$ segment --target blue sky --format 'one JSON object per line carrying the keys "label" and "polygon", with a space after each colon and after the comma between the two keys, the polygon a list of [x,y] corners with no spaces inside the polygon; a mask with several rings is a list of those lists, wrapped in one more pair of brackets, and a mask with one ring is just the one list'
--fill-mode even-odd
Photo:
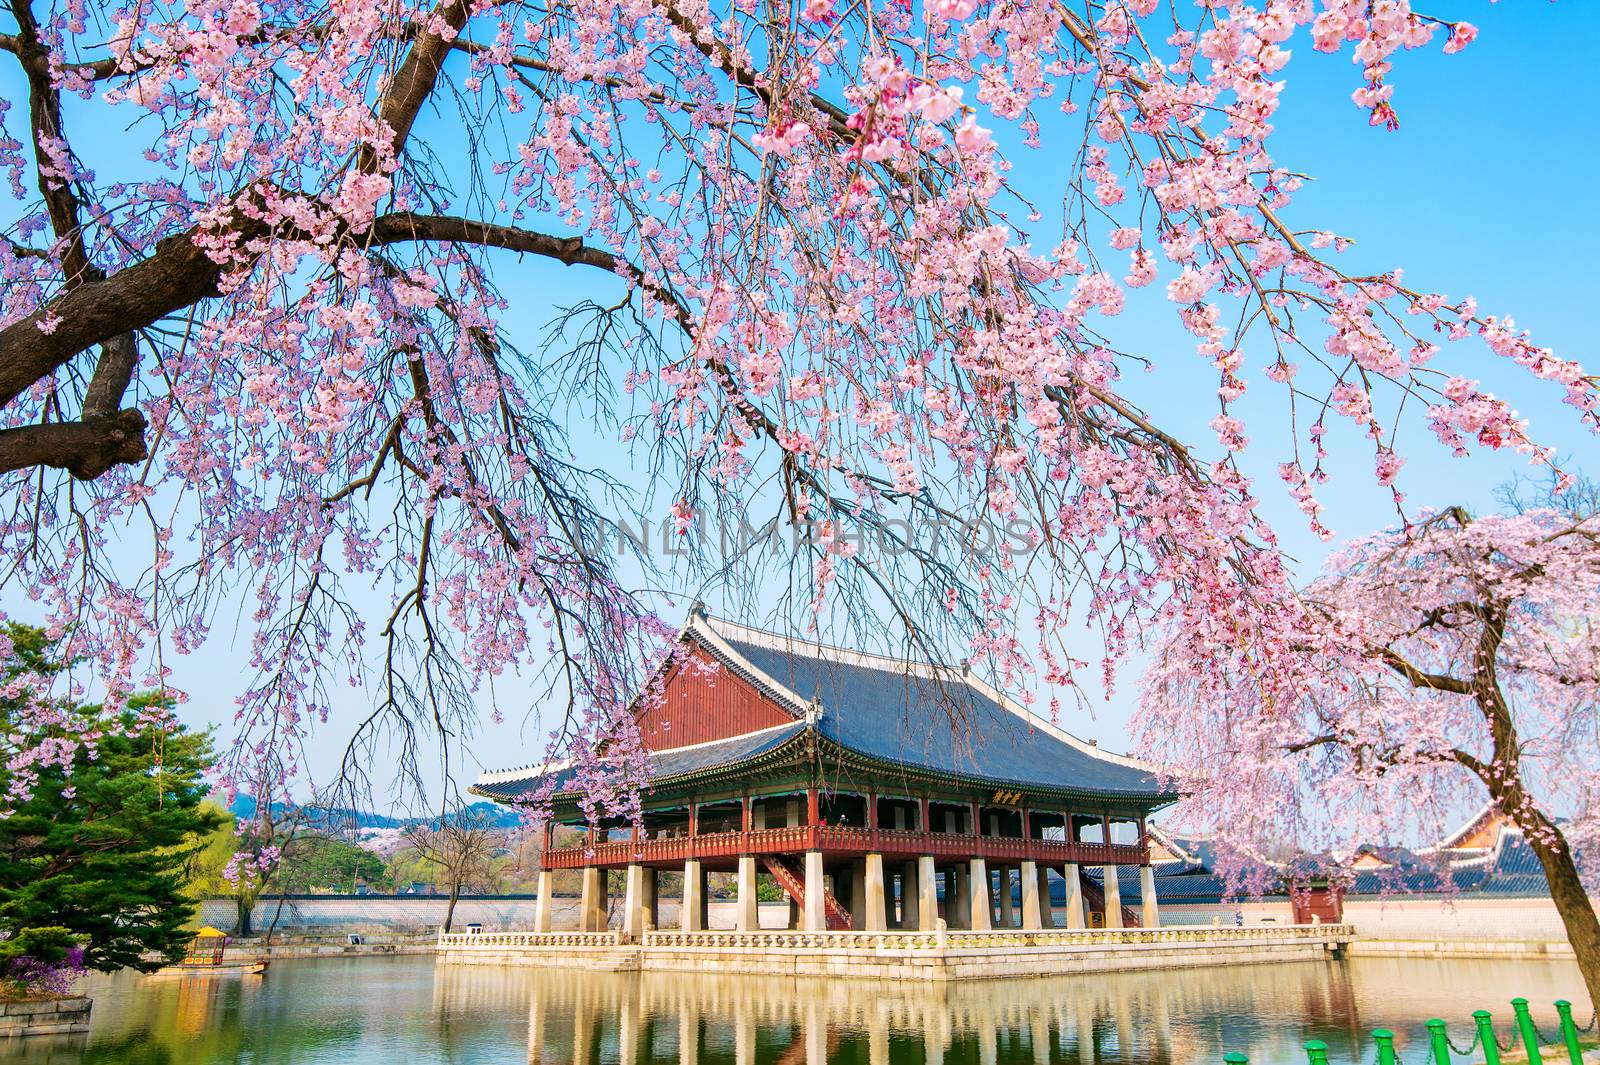
{"label": "blue sky", "polygon": [[[1277,161],[1318,179],[1298,194],[1289,221],[1297,227],[1332,229],[1358,242],[1344,262],[1366,272],[1404,266],[1408,281],[1425,289],[1477,296],[1485,313],[1511,314],[1541,342],[1593,368],[1600,212],[1594,172],[1600,145],[1600,70],[1591,57],[1600,14],[1589,0],[1444,1],[1428,11],[1477,23],[1483,33],[1463,54],[1443,57],[1436,47],[1401,55],[1391,76],[1402,126],[1396,134],[1372,128],[1348,98],[1360,75],[1347,56],[1320,56],[1299,36],[1276,124]],[[1166,429],[1213,455],[1214,370],[1192,353],[1192,339],[1174,327],[1170,303],[1133,301],[1111,331],[1122,345],[1159,356],[1159,369],[1127,385]],[[1415,415],[1400,440],[1409,462],[1399,481],[1414,506],[1492,507],[1494,487],[1527,466],[1513,454],[1452,459]],[[1532,421],[1535,436],[1599,475],[1596,442],[1557,392],[1470,342],[1449,347],[1439,364],[1488,382]],[[1245,458],[1288,549],[1309,576],[1326,550],[1278,488],[1272,470],[1287,453],[1278,406],[1256,369],[1245,404],[1253,443]],[[1389,493],[1372,482],[1370,448],[1353,433],[1334,431],[1334,481],[1322,489],[1327,521],[1341,536],[1366,534],[1394,521]],[[216,723],[225,738],[248,639],[220,626],[205,653],[175,660],[176,682],[194,695],[185,713],[195,724]],[[592,294],[595,276],[539,262],[509,260],[504,287],[517,300],[508,324],[528,344],[539,338],[556,305]],[[510,680],[499,685],[508,723],[484,726],[461,772],[528,761],[544,729]],[[1131,675],[1116,698],[1062,724],[1113,749],[1123,749],[1132,694]],[[1057,200],[1060,174],[1048,151],[1015,151],[1018,185],[1043,205]],[[622,444],[600,437],[591,458],[626,479],[633,460]],[[314,777],[336,762],[342,734],[335,724],[309,755]],[[0,64],[0,93],[17,99],[14,64]],[[347,723],[366,705],[363,693],[347,689]]]}

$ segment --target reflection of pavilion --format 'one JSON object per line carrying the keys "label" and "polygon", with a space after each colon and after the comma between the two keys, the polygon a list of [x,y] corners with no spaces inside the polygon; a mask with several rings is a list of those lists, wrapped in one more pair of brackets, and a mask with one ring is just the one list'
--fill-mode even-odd
{"label": "reflection of pavilion", "polygon": [[[622,930],[631,938],[659,926],[658,874],[681,870],[685,887],[677,921],[685,933],[706,929],[707,872],[737,873],[737,931],[756,931],[758,882],[768,876],[792,899],[790,926],[800,930],[934,930],[941,918],[952,929],[1157,926],[1158,919],[1146,844],[1145,817],[1174,797],[1137,763],[1099,750],[1026,713],[965,670],[924,666],[796,641],[709,618],[696,609],[682,633],[683,651],[663,673],[659,698],[638,703],[638,723],[652,758],[641,837],[626,823],[585,824],[569,768],[488,773],[473,790],[499,801],[515,801],[555,779],[554,821],[586,832],[583,844],[555,850],[548,825],[536,932],[553,928],[552,869],[581,869],[580,929],[594,933],[607,926],[609,869],[626,870]],[[1107,895],[1118,899],[1117,865],[1140,866],[1142,911],[1103,905],[1100,885],[1079,872],[1084,864],[1101,867]],[[1059,924],[1049,890],[1052,873],[1066,881]]]}
{"label": "reflection of pavilion", "polygon": [[1300,1001],[1329,978],[1322,966],[1305,966],[1252,978],[1250,970],[1232,970],[1226,975],[1131,973],[1076,980],[983,982],[976,984],[882,983],[864,995],[859,984],[827,980],[650,974],[563,973],[559,980],[542,976],[529,980],[529,1061],[550,1065],[677,1063],[681,1065],[824,1065],[829,1061],[1005,1065],[1115,1061],[1168,1065],[1220,1059],[1220,1047],[1245,1045],[1253,1037],[1247,1025],[1263,1006]]}

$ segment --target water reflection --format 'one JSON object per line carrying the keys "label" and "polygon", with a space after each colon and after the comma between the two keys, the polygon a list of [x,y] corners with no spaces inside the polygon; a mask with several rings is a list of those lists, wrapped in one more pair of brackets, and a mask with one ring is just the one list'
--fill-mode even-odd
{"label": "water reflection", "polygon": [[217,979],[142,980],[130,974],[93,983],[94,1021],[88,1036],[16,1040],[0,1047],[0,1062],[113,1063],[120,1065],[392,1065],[396,1062],[496,1063],[523,1060],[541,1065],[725,1065],[921,1065],[925,1063],[1210,1065],[1229,1049],[1245,1051],[1254,1065],[1300,1065],[1308,1037],[1327,1041],[1338,1065],[1371,1061],[1370,1028],[1395,1028],[1403,1058],[1426,1043],[1423,1022],[1432,1015],[1449,1018],[1465,1046],[1471,1009],[1490,1008],[1508,1035],[1510,998],[1520,993],[1539,1005],[1534,1016],[1550,1031],[1556,1019],[1548,1004],[1561,997],[1581,1000],[1581,982],[1573,964],[1375,959],[940,985],[697,974],[618,974],[435,965],[428,957],[277,962],[265,980]]}
{"label": "water reflection", "polygon": [[[766,1063],[893,1065],[1144,1062],[1152,1065],[1220,1061],[1224,1049],[1244,1050],[1255,1063],[1304,1061],[1303,1041],[1317,1037],[1351,1060],[1371,1057],[1368,1032],[1381,1025],[1397,1030],[1399,1047],[1425,1043],[1423,1022],[1434,1015],[1455,1019],[1466,1037],[1470,1009],[1485,1005],[1509,1022],[1508,998],[1520,992],[1542,1005],[1541,1021],[1553,1027],[1555,1016],[1548,1004],[1579,986],[1573,966],[1362,959],[1354,962],[1116,974],[945,985],[712,975],[564,973],[533,982],[528,989],[528,1062],[543,1065],[635,1065],[670,1062],[691,1065]],[[502,997],[495,986],[520,979],[499,969],[441,968],[437,994],[466,1000]]]}

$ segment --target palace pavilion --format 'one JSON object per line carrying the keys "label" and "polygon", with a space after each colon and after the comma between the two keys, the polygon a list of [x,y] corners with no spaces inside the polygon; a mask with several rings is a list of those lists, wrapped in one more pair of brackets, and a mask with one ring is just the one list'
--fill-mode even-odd
{"label": "palace pavilion", "polygon": [[[659,873],[682,873],[678,926],[687,932],[707,929],[708,873],[734,873],[737,930],[758,929],[757,877],[768,873],[789,899],[789,926],[800,930],[936,930],[941,919],[949,929],[1157,926],[1159,922],[1145,818],[1177,797],[1140,764],[1080,740],[1027,712],[963,668],[922,665],[801,641],[712,618],[696,607],[679,636],[687,652],[672,659],[659,696],[636,711],[651,761],[640,834],[630,822],[585,823],[569,767],[551,766],[487,773],[472,791],[496,801],[515,804],[553,781],[552,824],[547,823],[536,931],[551,931],[551,871],[581,869],[581,929],[603,931],[608,918],[608,870],[626,870],[622,930],[632,936],[657,927]],[[1139,907],[1120,905],[1119,866],[1139,869]],[[583,831],[578,845],[558,846],[553,824]],[[1064,880],[1062,913],[1052,904],[1051,876]]]}

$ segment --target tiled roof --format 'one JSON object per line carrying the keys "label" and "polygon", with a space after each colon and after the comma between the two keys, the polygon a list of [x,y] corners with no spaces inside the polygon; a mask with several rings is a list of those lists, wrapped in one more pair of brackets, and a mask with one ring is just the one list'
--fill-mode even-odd
{"label": "tiled roof", "polygon": [[[796,716],[792,724],[686,748],[659,752],[652,757],[651,780],[662,780],[724,766],[732,768],[814,727],[822,738],[867,759],[947,776],[974,778],[987,784],[1129,800],[1148,807],[1174,799],[1145,768],[1132,760],[1100,750],[1018,710],[963,670],[894,661],[785,638],[696,614],[687,623],[682,638],[693,641]],[[473,790],[503,801],[533,789],[543,780],[538,766],[522,770],[485,774]],[[552,769],[558,792],[573,784],[572,769]]]}
{"label": "tiled roof", "polygon": [[976,683],[954,670],[944,673],[895,665],[892,660],[836,654],[803,642],[783,644],[772,638],[750,639],[724,628],[717,635],[741,660],[791,693],[822,708],[817,726],[821,735],[861,755],[913,768],[1029,787],[1156,800],[1175,798],[1149,772],[1129,760],[1098,751],[1008,707]]}
{"label": "tiled roof", "polygon": [[[734,766],[774,750],[801,733],[806,726],[802,721],[711,742],[652,753],[650,761],[650,779],[663,780],[724,766]],[[543,781],[540,767],[531,767],[525,771],[487,774],[473,787],[475,792],[495,799],[508,800],[530,791]],[[553,770],[556,791],[562,791],[572,784],[576,774],[569,766]]]}

